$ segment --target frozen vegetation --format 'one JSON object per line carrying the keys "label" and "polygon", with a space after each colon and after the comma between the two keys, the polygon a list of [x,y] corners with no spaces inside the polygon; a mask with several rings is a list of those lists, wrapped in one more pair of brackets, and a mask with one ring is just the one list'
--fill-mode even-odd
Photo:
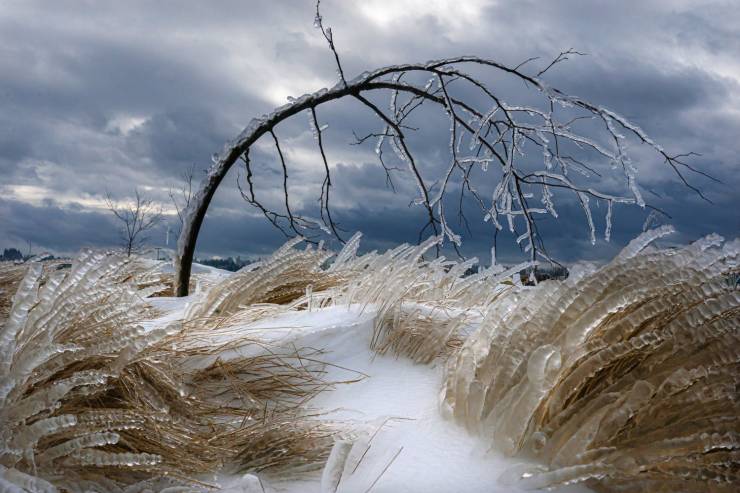
{"label": "frozen vegetation", "polygon": [[659,249],[652,244],[672,230],[664,227],[642,234],[607,265],[577,264],[566,280],[522,286],[516,274],[530,263],[507,270],[497,266],[468,274],[475,261],[459,262],[423,256],[441,240],[437,236],[418,246],[400,246],[387,252],[357,255],[358,234],[337,254],[290,241],[268,259],[233,273],[195,267],[190,297],[172,299],[173,270],[161,263],[94,251],[82,251],[70,268],[51,261],[1,266],[0,341],[0,492],[98,491],[115,492],[230,490],[244,492],[512,492],[554,487],[564,491],[737,491],[740,482],[738,408],[740,291],[737,286],[739,243],[712,235],[680,249]]}

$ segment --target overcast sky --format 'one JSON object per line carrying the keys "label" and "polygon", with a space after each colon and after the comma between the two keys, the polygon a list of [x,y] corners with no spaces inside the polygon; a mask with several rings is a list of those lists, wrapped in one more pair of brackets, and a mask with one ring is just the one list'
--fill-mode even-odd
{"label": "overcast sky", "polygon": [[[128,1],[121,2],[0,0],[0,247],[20,246],[71,254],[82,246],[108,247],[117,243],[116,224],[105,208],[105,193],[125,202],[137,188],[172,211],[166,191],[177,184],[183,171],[194,165],[198,179],[225,142],[235,137],[250,119],[285,103],[287,98],[331,86],[337,81],[333,59],[314,23],[313,1]],[[690,241],[713,231],[734,238],[740,227],[740,6],[737,1],[666,0],[610,1],[363,0],[356,1],[323,0],[324,22],[332,27],[345,70],[350,75],[381,66],[470,53],[514,65],[530,57],[542,57],[527,68],[534,74],[561,51],[570,48],[589,54],[555,66],[544,78],[552,85],[628,116],[671,152],[700,152],[691,164],[721,180],[721,184],[688,175],[713,203],[705,202],[682,186],[655,155],[637,150],[638,177],[650,202],[666,211],[679,232],[676,241]],[[388,187],[371,149],[349,145],[352,129],[372,129],[372,117],[354,106],[341,103],[321,111],[329,126],[327,154],[335,176],[335,213],[345,230],[365,232],[366,247],[385,248],[402,241],[416,241],[420,215],[401,175],[396,195]],[[197,255],[262,255],[283,241],[282,237],[242,200],[236,187],[237,173],[233,169],[220,188],[202,230]],[[648,212],[634,206],[617,207],[612,241],[591,245],[582,212],[566,198],[559,219],[542,225],[551,253],[564,260],[607,258],[640,230]],[[279,128],[287,156],[298,170],[290,177],[296,208],[312,208],[321,185],[320,164],[306,119],[300,114],[295,123]],[[416,148],[429,162],[446,159],[447,127],[443,124],[416,139]],[[491,234],[477,219],[463,239],[466,253],[485,255]],[[513,103],[528,89],[509,86],[507,97]],[[275,160],[266,149],[259,157],[266,170]],[[164,229],[154,232],[150,244],[164,245]],[[503,249],[506,260],[517,257],[513,244]],[[264,194],[273,194],[267,175]]]}

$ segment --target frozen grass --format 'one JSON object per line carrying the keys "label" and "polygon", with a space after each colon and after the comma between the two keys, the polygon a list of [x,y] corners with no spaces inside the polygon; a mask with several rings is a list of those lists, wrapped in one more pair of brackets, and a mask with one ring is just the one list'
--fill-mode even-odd
{"label": "frozen grass", "polygon": [[17,264],[10,262],[0,262],[0,323],[4,324],[10,311],[12,304],[12,298],[25,274],[27,266],[22,264]]}
{"label": "frozen grass", "polygon": [[462,263],[422,257],[438,240],[357,257],[358,235],[329,263],[332,253],[289,243],[264,262],[229,276],[197,275],[198,292],[185,300],[161,297],[170,281],[164,266],[90,251],[83,252],[67,270],[30,263],[22,267],[0,266],[2,289],[18,288],[0,333],[0,489],[36,491],[156,491],[174,487],[199,490],[221,486],[242,491],[334,492],[511,491],[582,483],[598,491],[736,491],[738,484],[738,410],[740,293],[729,279],[737,277],[739,244],[711,236],[682,249],[659,250],[649,244],[667,230],[643,234],[607,266],[575,265],[568,279],[526,287],[511,281],[513,272],[496,267],[465,275],[474,262]]}

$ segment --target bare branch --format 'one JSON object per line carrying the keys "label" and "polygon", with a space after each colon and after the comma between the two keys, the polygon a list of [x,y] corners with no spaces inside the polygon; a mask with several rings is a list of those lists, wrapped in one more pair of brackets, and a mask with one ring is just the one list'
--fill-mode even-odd
{"label": "bare branch", "polygon": [[342,83],[346,86],[347,85],[338,53],[334,44],[333,35],[332,31],[330,27],[324,28],[323,23],[323,18],[320,13],[320,0],[317,0],[316,5],[316,13],[314,23],[315,27],[319,29],[326,40],[334,56],[337,67],[338,74]]}
{"label": "bare branch", "polygon": [[[424,225],[419,234],[420,239],[426,229],[431,227],[435,236],[438,234],[437,224],[439,221],[435,216],[429,198],[429,191],[421,175],[414,158],[407,146],[404,135],[398,124],[385,114],[374,104],[359,94],[355,94],[354,97],[367,106],[394,131],[394,135],[395,149],[401,160],[406,162],[414,176],[422,198],[418,202],[425,207],[429,218],[428,222]],[[439,246],[435,247],[439,250]]]}
{"label": "bare branch", "polygon": [[323,144],[322,135],[322,129],[319,124],[316,113],[315,108],[311,107],[311,113],[312,121],[316,134],[317,142],[325,169],[325,177],[322,186],[322,190],[320,198],[320,213],[325,225],[329,227],[334,235],[340,242],[345,243],[337,231],[337,226],[331,216],[330,201],[331,174]]}
{"label": "bare branch", "polygon": [[106,193],[106,201],[107,207],[121,223],[119,232],[121,236],[122,248],[128,257],[137,252],[142,248],[147,239],[146,233],[158,225],[162,217],[162,208],[151,200],[144,197],[135,188],[134,203],[120,204],[111,199],[110,193]]}
{"label": "bare branch", "polygon": [[[491,222],[496,240],[504,224],[531,260],[550,259],[537,225],[543,216],[559,217],[554,203],[561,190],[569,191],[584,210],[592,241],[596,236],[589,198],[607,206],[605,238],[609,239],[614,204],[633,204],[650,208],[643,199],[637,179],[637,169],[628,152],[628,141],[635,140],[653,150],[689,189],[706,198],[685,176],[688,171],[712,178],[686,161],[693,153],[669,154],[639,127],[613,111],[550,87],[540,77],[554,66],[580,53],[572,49],[562,52],[535,77],[520,70],[534,58],[512,67],[481,57],[463,56],[380,68],[346,80],[330,28],[325,28],[317,1],[316,23],[334,56],[341,81],[333,87],[296,98],[268,115],[253,119],[236,140],[230,143],[209,171],[200,188],[193,196],[178,248],[182,275],[178,274],[178,293],[183,294],[197,235],[212,196],[231,166],[240,158],[245,161],[247,189],[240,188],[243,197],[286,235],[298,235],[304,230],[319,227],[341,240],[329,201],[334,195],[332,170],[328,163],[324,127],[319,125],[316,107],[351,96],[379,120],[380,130],[355,138],[355,146],[375,141],[375,152],[386,175],[386,183],[395,191],[390,172],[407,172],[418,188],[418,196],[411,202],[424,208],[426,219],[419,233],[442,234],[456,249],[462,238],[451,230],[447,219],[448,193],[453,187],[461,187],[456,199],[459,222],[469,231],[471,226],[464,213],[464,200],[469,199],[479,208],[484,220]],[[315,221],[292,210],[289,198],[288,179],[289,166],[273,128],[305,110],[314,130],[323,166],[323,179],[318,200],[321,219]],[[439,176],[432,176],[415,156],[405,133],[422,126],[411,119],[417,110],[426,104],[444,111],[449,119],[450,162]],[[255,183],[248,157],[251,146],[270,133],[278,153],[282,176],[285,213],[270,210],[255,197]],[[540,97],[538,102],[515,106],[504,101],[480,74],[488,71],[521,81]],[[602,189],[594,178],[602,179],[608,172],[622,177],[625,193]],[[388,112],[380,109],[369,96],[375,92],[391,96]],[[574,127],[575,122],[593,122],[584,132]],[[396,156],[396,164],[383,153],[388,146]],[[417,82],[420,76],[429,77],[427,84]],[[456,89],[464,87],[466,94],[455,94]]]}
{"label": "bare branch", "polygon": [[192,164],[189,168],[181,173],[181,177],[182,183],[180,187],[177,191],[172,187],[169,188],[168,194],[173,205],[174,206],[179,223],[178,234],[181,229],[184,222],[183,212],[189,207],[193,192],[193,183],[195,176],[195,164]]}
{"label": "bare branch", "polygon": [[301,235],[296,226],[296,219],[291,210],[289,198],[288,183],[288,170],[278,138],[271,128],[270,133],[273,139],[279,158],[281,165],[283,180],[283,190],[285,207],[289,222],[289,226],[297,235]]}
{"label": "bare branch", "polygon": [[[569,59],[568,55],[573,55],[586,56],[587,54],[576,51],[571,48],[567,50],[560,53],[556,58],[551,61],[549,65],[542,70],[538,72],[537,77],[539,77],[546,73],[550,68],[559,63],[565,61]],[[521,66],[520,64],[517,68]]]}
{"label": "bare branch", "polygon": [[291,236],[288,232],[283,229],[278,220],[282,218],[288,220],[287,216],[278,214],[267,209],[256,199],[254,189],[253,176],[251,166],[251,162],[249,158],[249,150],[247,150],[241,157],[245,165],[246,173],[246,179],[248,186],[248,190],[246,193],[241,186],[239,180],[239,176],[237,176],[237,187],[242,197],[251,205],[258,208],[269,222],[275,227],[283,233],[286,237],[290,238]]}

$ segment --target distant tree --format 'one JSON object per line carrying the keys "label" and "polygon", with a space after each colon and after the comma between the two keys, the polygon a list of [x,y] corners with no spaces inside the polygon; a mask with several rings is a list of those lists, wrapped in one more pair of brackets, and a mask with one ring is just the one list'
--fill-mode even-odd
{"label": "distant tree", "polygon": [[238,256],[236,257],[200,259],[196,261],[201,264],[229,271],[236,271],[251,263],[251,261],[247,259],[242,259]]}
{"label": "distant tree", "polygon": [[120,223],[120,227],[119,231],[121,236],[122,247],[128,257],[140,250],[148,238],[146,233],[154,228],[161,221],[162,215],[161,207],[151,200],[143,197],[136,188],[133,203],[129,203],[123,204],[113,201],[108,193],[106,197],[106,201],[108,208],[114,215]]}
{"label": "distant tree", "polygon": [[[424,220],[418,235],[433,234],[457,249],[463,237],[452,228],[451,215],[457,215],[461,228],[467,227],[463,204],[470,204],[492,228],[494,261],[496,234],[507,229],[533,265],[539,260],[551,262],[538,227],[544,217],[557,218],[556,196],[571,195],[583,212],[591,243],[596,243],[595,205],[601,207],[605,218],[604,239],[610,240],[613,206],[630,205],[654,209],[642,196],[630,147],[641,144],[674,173],[686,186],[703,197],[702,192],[690,184],[686,175],[691,172],[706,175],[685,160],[694,153],[671,154],[632,121],[598,104],[561,91],[549,85],[543,78],[552,67],[580,53],[567,49],[540,69],[533,68],[534,57],[516,65],[507,65],[488,58],[463,56],[377,68],[352,78],[345,77],[332,30],[324,25],[317,1],[315,25],[327,43],[336,65],[338,80],[335,86],[298,97],[268,114],[252,119],[239,136],[213,157],[213,163],[180,216],[183,220],[175,260],[177,296],[186,296],[197,238],[214,193],[234,164],[241,161],[244,167],[243,183],[239,186],[244,199],[285,235],[308,237],[327,232],[342,241],[331,205],[333,181],[326,143],[326,125],[320,111],[336,100],[352,100],[375,118],[379,129],[356,137],[355,144],[371,143],[389,181],[393,172],[405,172],[415,183],[417,192],[410,202],[423,209]],[[324,177],[318,197],[320,219],[305,216],[292,207],[287,175],[294,166],[284,151],[278,127],[298,114],[306,114],[315,140]],[[416,128],[409,117],[423,105],[438,108],[448,121],[449,154],[440,169],[430,168],[415,152],[407,136],[422,126],[429,128],[434,120],[425,117]],[[271,202],[265,186],[259,184],[249,152],[263,136],[276,149],[275,170],[282,179],[279,204]],[[529,88],[530,93],[519,102],[505,101],[499,92],[502,85],[490,83],[495,78],[505,78]],[[377,95],[385,95],[389,103],[385,109],[377,104]],[[622,190],[614,191],[620,181]]]}
{"label": "distant tree", "polygon": [[19,249],[13,248],[5,248],[3,251],[2,257],[0,257],[0,260],[7,261],[16,261],[23,260],[23,255]]}
{"label": "distant tree", "polygon": [[184,221],[183,212],[188,209],[192,197],[195,172],[195,164],[192,164],[187,170],[181,173],[181,183],[179,188],[170,187],[168,194],[177,214],[179,225],[177,232],[179,235]]}

